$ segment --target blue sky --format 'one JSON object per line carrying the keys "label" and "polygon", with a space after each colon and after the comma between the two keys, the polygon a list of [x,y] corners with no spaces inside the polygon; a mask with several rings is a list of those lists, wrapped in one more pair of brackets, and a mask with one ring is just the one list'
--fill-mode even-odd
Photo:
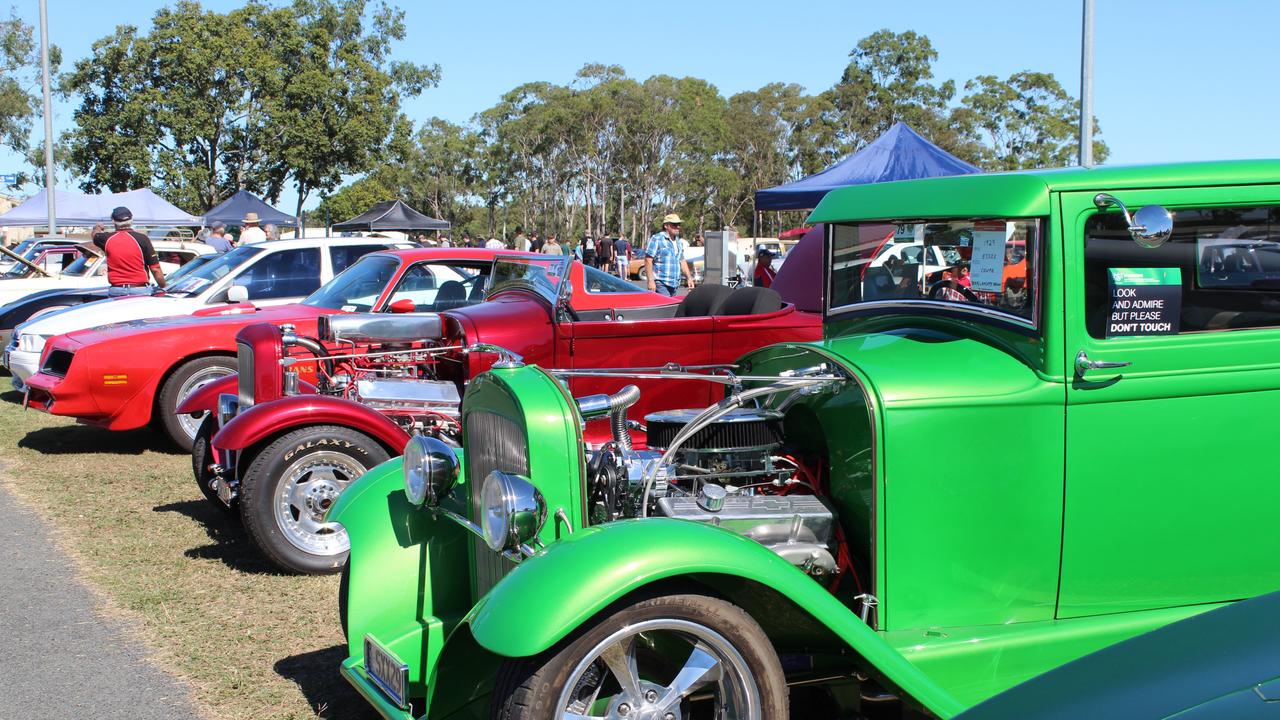
{"label": "blue sky", "polygon": [[[1007,76],[1023,69],[1052,72],[1074,96],[1079,93],[1081,4],[1079,0],[986,0],[977,4],[930,0],[913,2],[809,1],[785,3],[748,0],[605,2],[509,1],[428,3],[402,0],[410,37],[396,47],[397,58],[442,66],[442,84],[405,103],[405,111],[417,121],[436,115],[460,123],[493,104],[503,92],[529,80],[568,82],[585,62],[620,64],[635,78],[657,74],[690,75],[707,79],[727,95],[777,81],[799,83],[812,93],[825,90],[838,79],[856,42],[880,28],[926,34],[937,49],[936,78],[963,82],[980,74]],[[1277,101],[1271,87],[1277,66],[1274,30],[1280,17],[1280,3],[1234,0],[1210,3],[1187,0],[1096,0],[1095,67],[1095,114],[1111,151],[1109,164],[1280,156],[1280,136],[1276,131]],[[49,0],[50,39],[63,50],[65,64],[87,55],[90,44],[124,22],[146,28],[154,11],[168,3],[146,0],[115,4]],[[55,131],[69,128],[74,102],[55,106]],[[38,2],[23,0],[16,13],[36,26]],[[14,156],[0,153],[0,173],[18,170]],[[243,3],[214,0],[203,5],[225,11]],[[297,197],[287,192],[279,204],[291,211]],[[36,141],[44,138],[37,122]]]}

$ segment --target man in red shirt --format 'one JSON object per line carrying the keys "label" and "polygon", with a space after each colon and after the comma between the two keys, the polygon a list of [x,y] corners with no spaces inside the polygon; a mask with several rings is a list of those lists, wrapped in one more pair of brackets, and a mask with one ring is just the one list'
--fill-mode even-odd
{"label": "man in red shirt", "polygon": [[108,281],[110,285],[108,296],[151,295],[151,289],[149,284],[148,271],[160,288],[165,288],[165,280],[155,251],[148,237],[131,229],[132,213],[127,207],[118,207],[112,211],[112,219],[115,226],[114,232],[96,232],[93,237],[93,243],[104,251],[107,261]]}
{"label": "man in red shirt", "polygon": [[757,253],[757,262],[753,272],[752,284],[757,287],[763,287],[770,288],[776,275],[776,271],[772,267],[772,260],[774,256],[772,252],[764,246],[759,246]]}

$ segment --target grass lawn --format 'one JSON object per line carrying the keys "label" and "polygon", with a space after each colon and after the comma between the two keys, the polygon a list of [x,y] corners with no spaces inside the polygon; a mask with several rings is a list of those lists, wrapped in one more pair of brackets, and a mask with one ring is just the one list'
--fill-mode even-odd
{"label": "grass lawn", "polygon": [[21,394],[6,391],[0,398],[0,482],[38,511],[55,527],[59,543],[77,562],[80,576],[105,598],[109,611],[130,619],[160,665],[191,684],[201,711],[213,719],[336,718],[361,720],[377,716],[340,677],[337,667],[346,654],[336,609],[337,578],[281,576],[260,559],[235,517],[213,508],[203,499],[191,476],[189,456],[172,448],[164,437],[148,429],[113,433],[20,407]]}

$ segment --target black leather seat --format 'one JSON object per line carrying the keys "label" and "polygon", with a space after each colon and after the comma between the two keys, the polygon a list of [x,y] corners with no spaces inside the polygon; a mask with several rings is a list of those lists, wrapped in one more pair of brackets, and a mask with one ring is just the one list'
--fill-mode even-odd
{"label": "black leather seat", "polygon": [[731,288],[717,284],[705,284],[697,287],[690,291],[682,300],[676,310],[675,317],[697,317],[721,314],[720,310],[725,300],[734,292]]}
{"label": "black leather seat", "polygon": [[468,305],[467,290],[462,282],[450,280],[441,285],[434,302],[434,310],[439,311],[448,310]]}
{"label": "black leather seat", "polygon": [[750,286],[734,289],[723,303],[716,314],[723,316],[734,316],[764,314],[779,311],[782,307],[783,303],[779,293],[769,288]]}

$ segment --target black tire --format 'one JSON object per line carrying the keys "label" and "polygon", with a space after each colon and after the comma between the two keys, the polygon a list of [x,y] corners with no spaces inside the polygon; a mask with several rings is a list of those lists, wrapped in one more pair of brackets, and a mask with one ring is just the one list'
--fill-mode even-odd
{"label": "black tire", "polygon": [[194,380],[205,377],[210,381],[235,372],[237,366],[235,358],[224,356],[208,356],[189,360],[178,367],[165,381],[158,395],[154,412],[158,416],[160,427],[177,446],[186,451],[191,451],[198,426],[187,428],[176,414],[176,409],[182,399],[194,389],[194,387],[184,387]]}
{"label": "black tire", "polygon": [[346,485],[390,456],[382,446],[367,435],[345,427],[323,425],[299,428],[285,434],[269,444],[248,461],[240,478],[240,515],[250,536],[269,561],[285,571],[304,574],[329,574],[340,570],[348,556],[345,534],[320,524],[319,518]]}
{"label": "black tire", "polygon": [[211,448],[211,439],[216,430],[216,418],[211,414],[204,418],[198,431],[191,450],[193,477],[203,496],[215,507],[219,510],[230,514],[233,510],[221,500],[209,484],[212,475],[208,470],[209,465],[213,463],[213,456]]}
{"label": "black tire", "polygon": [[[691,622],[717,633],[740,655],[759,693],[761,719],[766,720],[786,720],[789,712],[787,684],[778,658],[768,638],[757,622],[738,606],[715,598],[699,595],[666,595],[644,600],[605,612],[543,654],[533,658],[505,660],[499,670],[492,698],[491,717],[495,720],[554,720],[559,714],[556,705],[576,666],[611,636],[647,622],[670,620]],[[638,663],[640,681],[662,683],[666,678],[645,677],[649,659]],[[610,676],[602,661],[596,660],[600,676]],[[585,672],[590,673],[594,666],[588,666]]]}

